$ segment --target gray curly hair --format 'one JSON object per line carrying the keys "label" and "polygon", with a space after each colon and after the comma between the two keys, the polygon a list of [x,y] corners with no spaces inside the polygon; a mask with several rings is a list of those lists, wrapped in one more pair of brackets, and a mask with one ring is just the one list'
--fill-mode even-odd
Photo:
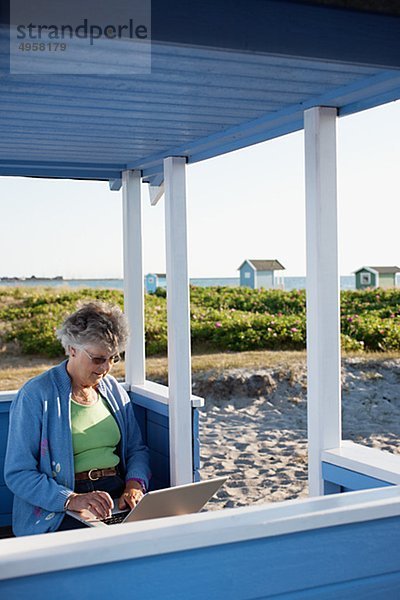
{"label": "gray curly hair", "polygon": [[124,314],[118,306],[99,301],[93,301],[82,304],[75,313],[73,313],[66,318],[56,333],[56,334],[68,356],[70,347],[82,347],[89,343],[102,344],[111,352],[122,351],[125,347],[129,333],[127,320]]}

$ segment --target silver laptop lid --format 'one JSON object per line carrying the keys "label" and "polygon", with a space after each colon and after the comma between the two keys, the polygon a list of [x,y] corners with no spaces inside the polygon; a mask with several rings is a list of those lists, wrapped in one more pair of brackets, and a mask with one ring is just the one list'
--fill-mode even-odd
{"label": "silver laptop lid", "polygon": [[219,489],[227,481],[228,477],[222,477],[174,487],[153,491],[146,494],[135,508],[125,518],[124,522],[132,522],[149,519],[188,514],[198,512]]}

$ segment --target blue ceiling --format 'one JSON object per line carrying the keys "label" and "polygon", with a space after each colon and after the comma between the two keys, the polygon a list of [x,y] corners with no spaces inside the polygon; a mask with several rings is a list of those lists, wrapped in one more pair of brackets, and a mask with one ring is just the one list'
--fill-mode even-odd
{"label": "blue ceiling", "polygon": [[[400,98],[400,18],[274,1],[221,2],[216,0],[212,3],[161,3],[156,18],[153,5],[152,73],[141,75],[101,75],[102,67],[99,63],[99,75],[10,75],[7,52],[2,51],[0,66],[0,175],[105,179],[119,179],[122,170],[129,168],[141,169],[145,180],[157,185],[162,181],[162,158],[171,155],[186,156],[190,163],[302,129],[304,109],[317,105],[336,106],[340,115],[348,114]],[[253,31],[245,37],[240,36],[253,7],[254,11],[248,25]],[[203,12],[195,15],[203,25],[194,27],[192,10],[198,13],[200,4]],[[7,30],[5,26],[2,30],[3,51],[8,46]],[[165,13],[165,5],[176,5],[178,11]],[[119,57],[109,56],[104,59],[111,61]],[[235,15],[234,7],[241,10],[240,15]]]}

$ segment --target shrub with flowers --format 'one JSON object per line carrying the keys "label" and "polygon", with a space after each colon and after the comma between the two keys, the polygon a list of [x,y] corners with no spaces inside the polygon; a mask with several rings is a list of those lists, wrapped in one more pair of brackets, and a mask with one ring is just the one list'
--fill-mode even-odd
{"label": "shrub with flowers", "polygon": [[368,290],[346,291],[341,293],[341,327],[342,333],[360,344],[365,351],[400,351],[400,290],[395,288],[387,289],[379,288],[374,290]]}
{"label": "shrub with flowers", "polygon": [[[295,350],[304,349],[306,345],[306,297],[304,291],[256,290],[245,288],[209,288],[191,287],[191,333],[193,350],[239,351],[260,349],[281,350]],[[79,300],[96,298],[117,303],[123,307],[123,295],[121,291],[86,289],[58,292],[54,289],[0,288],[0,334],[4,340],[16,340],[24,353],[57,356],[62,354],[61,346],[55,337],[55,331],[66,314],[74,311]],[[400,351],[400,290],[379,290],[343,291],[341,295],[341,313],[342,349],[350,351]],[[145,304],[145,335],[147,355],[165,354],[167,349],[167,307],[165,290],[157,290],[156,294],[147,294]]]}
{"label": "shrub with flowers", "polygon": [[[105,290],[83,289],[71,292],[67,291],[57,292],[53,288],[29,289],[24,288],[0,289],[0,331],[5,341],[18,341],[23,353],[30,354],[40,354],[50,357],[62,355],[63,350],[55,334],[57,328],[65,317],[76,309],[79,301],[84,300],[98,299],[115,303],[122,307],[123,303],[122,293],[112,290]],[[6,302],[2,299],[6,297]]]}

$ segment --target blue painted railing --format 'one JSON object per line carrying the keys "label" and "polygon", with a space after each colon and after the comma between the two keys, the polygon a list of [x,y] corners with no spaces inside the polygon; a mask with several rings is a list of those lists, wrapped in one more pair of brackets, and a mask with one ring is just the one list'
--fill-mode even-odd
{"label": "blue painted railing", "polygon": [[166,600],[215,600],[226,597],[232,600],[278,599],[359,600],[363,599],[386,600],[398,598],[400,589],[400,495],[398,486],[387,488],[246,508],[233,509],[147,521],[101,529],[82,530],[55,534],[5,540],[0,545],[0,596],[17,600],[28,597],[32,600],[56,595],[59,600],[88,599],[106,600],[127,595]]}
{"label": "blue painted railing", "polygon": [[394,484],[386,481],[365,475],[349,469],[348,469],[324,462],[322,464],[322,471],[325,484],[325,493],[340,493],[352,491],[363,490],[378,488],[394,485]]}
{"label": "blue painted railing", "polygon": [[322,476],[324,483],[324,493],[328,494],[362,490],[395,485],[400,485],[400,455],[393,454],[388,452],[347,441],[342,441],[339,448],[324,451],[321,456],[322,466]]}

